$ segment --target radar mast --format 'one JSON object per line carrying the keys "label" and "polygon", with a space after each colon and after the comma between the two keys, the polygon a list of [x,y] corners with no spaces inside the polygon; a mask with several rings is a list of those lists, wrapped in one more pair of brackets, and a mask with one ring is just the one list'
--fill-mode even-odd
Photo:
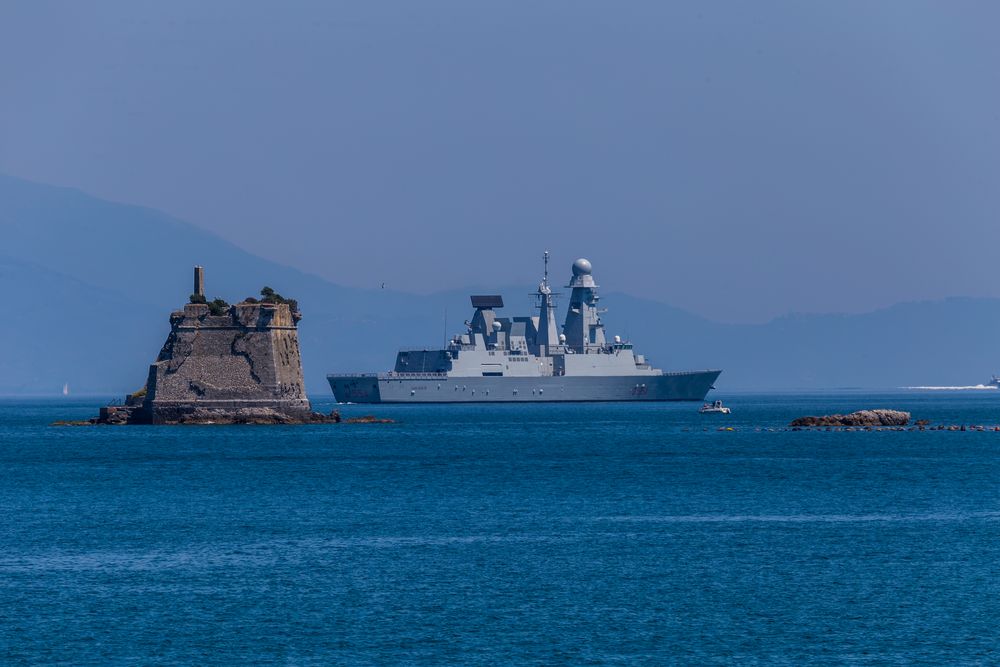
{"label": "radar mast", "polygon": [[558,348],[559,344],[558,331],[555,316],[555,299],[548,280],[548,273],[549,251],[545,251],[543,255],[544,268],[543,273],[543,279],[539,286],[536,294],[538,302],[539,316],[538,336],[539,354],[543,356],[552,353],[552,348]]}
{"label": "radar mast", "polygon": [[569,305],[563,330],[567,340],[567,347],[578,353],[598,352],[604,349],[606,345],[604,330],[597,305],[599,298],[597,291],[598,286],[593,279],[591,262],[584,258],[579,258],[572,265],[573,276],[568,287],[572,289]]}

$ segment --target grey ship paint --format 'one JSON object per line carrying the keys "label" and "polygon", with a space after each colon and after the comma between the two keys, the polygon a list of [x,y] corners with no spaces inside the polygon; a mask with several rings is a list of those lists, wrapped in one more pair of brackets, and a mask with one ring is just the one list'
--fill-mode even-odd
{"label": "grey ship paint", "polygon": [[544,277],[537,290],[538,316],[498,317],[495,310],[504,307],[500,295],[471,296],[475,313],[464,334],[455,336],[443,350],[403,350],[398,353],[393,372],[374,374],[332,374],[327,377],[337,402],[348,403],[560,402],[565,401],[702,401],[722,371],[714,370],[668,372],[652,367],[641,354],[636,354],[631,344],[617,337],[607,342],[597,303],[599,299],[590,261],[578,258],[572,266],[571,295],[561,335],[557,331],[554,296],[548,282],[548,255],[546,251]]}

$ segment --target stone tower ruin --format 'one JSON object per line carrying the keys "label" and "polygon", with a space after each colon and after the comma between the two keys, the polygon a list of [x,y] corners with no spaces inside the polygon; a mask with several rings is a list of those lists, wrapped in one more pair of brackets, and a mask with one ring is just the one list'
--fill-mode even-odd
{"label": "stone tower ruin", "polygon": [[[305,392],[297,326],[301,315],[285,300],[275,298],[263,303],[252,299],[226,307],[220,304],[190,303],[170,315],[171,330],[155,362],[150,366],[144,390],[132,395],[121,408],[108,407],[102,410],[102,417],[137,423],[167,423],[242,422],[289,423],[316,420]],[[193,301],[204,301],[204,269],[195,267]]]}

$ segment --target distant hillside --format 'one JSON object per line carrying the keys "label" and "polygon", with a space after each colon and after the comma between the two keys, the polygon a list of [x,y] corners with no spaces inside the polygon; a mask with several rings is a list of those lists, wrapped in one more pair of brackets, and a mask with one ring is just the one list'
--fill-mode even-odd
{"label": "distant hillside", "polygon": [[669,366],[718,366],[725,370],[717,386],[743,389],[886,388],[923,385],[962,386],[984,382],[992,372],[1000,372],[1000,346],[996,335],[1000,328],[1000,300],[960,298],[901,304],[862,315],[789,315],[762,325],[723,325],[681,315],[665,306],[622,295],[608,295],[605,301],[615,305],[606,319],[617,321],[642,322],[642,326],[630,326],[630,334],[639,349],[653,350],[654,361]]}
{"label": "distant hillside", "polygon": [[0,256],[0,280],[5,294],[4,323],[0,330],[0,394],[56,394],[67,381],[71,391],[121,391],[129,387],[138,387],[145,381],[144,367],[135,365],[135,359],[153,356],[159,351],[158,343],[148,343],[162,335],[163,315],[150,305],[134,302],[111,290],[100,288],[34,264]]}
{"label": "distant hillside", "polygon": [[[208,294],[232,301],[255,294],[264,284],[298,300],[305,314],[300,333],[308,387],[312,391],[326,391],[325,375],[328,370],[383,368],[391,365],[397,344],[437,343],[442,337],[442,315],[449,298],[414,297],[389,290],[361,290],[341,287],[311,275],[256,257],[217,237],[191,225],[149,209],[103,201],[71,189],[46,186],[0,175],[0,227],[8,294],[30,295],[32,302],[46,305],[45,326],[30,326],[31,318],[19,318],[25,326],[0,329],[0,344],[6,350],[28,350],[32,357],[1,361],[0,393],[49,393],[67,381],[76,392],[123,391],[142,382],[169,329],[167,320],[171,310],[182,306],[191,290],[191,267],[196,263],[206,266]],[[109,339],[122,344],[96,368],[86,349],[103,349]],[[309,243],[308,239],[286,239],[276,228],[274,243]],[[132,370],[128,382],[118,375],[118,365]],[[59,318],[58,313],[74,313],[76,317]]]}
{"label": "distant hillside", "polygon": [[[467,294],[487,290],[504,292],[510,314],[526,312],[532,287],[490,288],[491,284],[531,283],[531,276],[483,276],[483,286],[422,297],[389,290],[347,288],[255,256],[203,230],[150,209],[107,202],[76,191],[0,176],[0,276],[6,289],[6,325],[0,329],[0,394],[56,393],[66,381],[75,393],[125,392],[140,385],[169,328],[168,313],[183,304],[190,291],[190,269],[195,263],[206,266],[209,296],[237,300],[267,285],[298,299],[305,314],[300,331],[308,390],[326,393],[325,374],[332,370],[382,370],[391,366],[397,347],[438,346],[447,332],[454,334],[471,314]],[[668,368],[723,367],[719,389],[785,389],[977,383],[1000,368],[995,332],[1000,330],[1000,300],[964,299],[902,304],[864,315],[790,315],[763,325],[726,325],[712,322],[673,307],[620,294],[604,294],[609,333],[627,335],[655,364]],[[310,243],[310,238],[284,238],[276,227],[273,243]]]}

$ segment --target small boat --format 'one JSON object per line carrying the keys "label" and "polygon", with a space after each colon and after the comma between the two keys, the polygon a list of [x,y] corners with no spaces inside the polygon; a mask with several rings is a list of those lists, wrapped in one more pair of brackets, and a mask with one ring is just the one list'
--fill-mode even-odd
{"label": "small boat", "polygon": [[990,380],[985,386],[989,387],[993,387],[1000,388],[1000,376],[993,375]]}
{"label": "small boat", "polygon": [[699,409],[699,413],[704,414],[731,414],[731,408],[723,406],[723,405],[721,400],[717,400],[712,403],[706,403]]}

